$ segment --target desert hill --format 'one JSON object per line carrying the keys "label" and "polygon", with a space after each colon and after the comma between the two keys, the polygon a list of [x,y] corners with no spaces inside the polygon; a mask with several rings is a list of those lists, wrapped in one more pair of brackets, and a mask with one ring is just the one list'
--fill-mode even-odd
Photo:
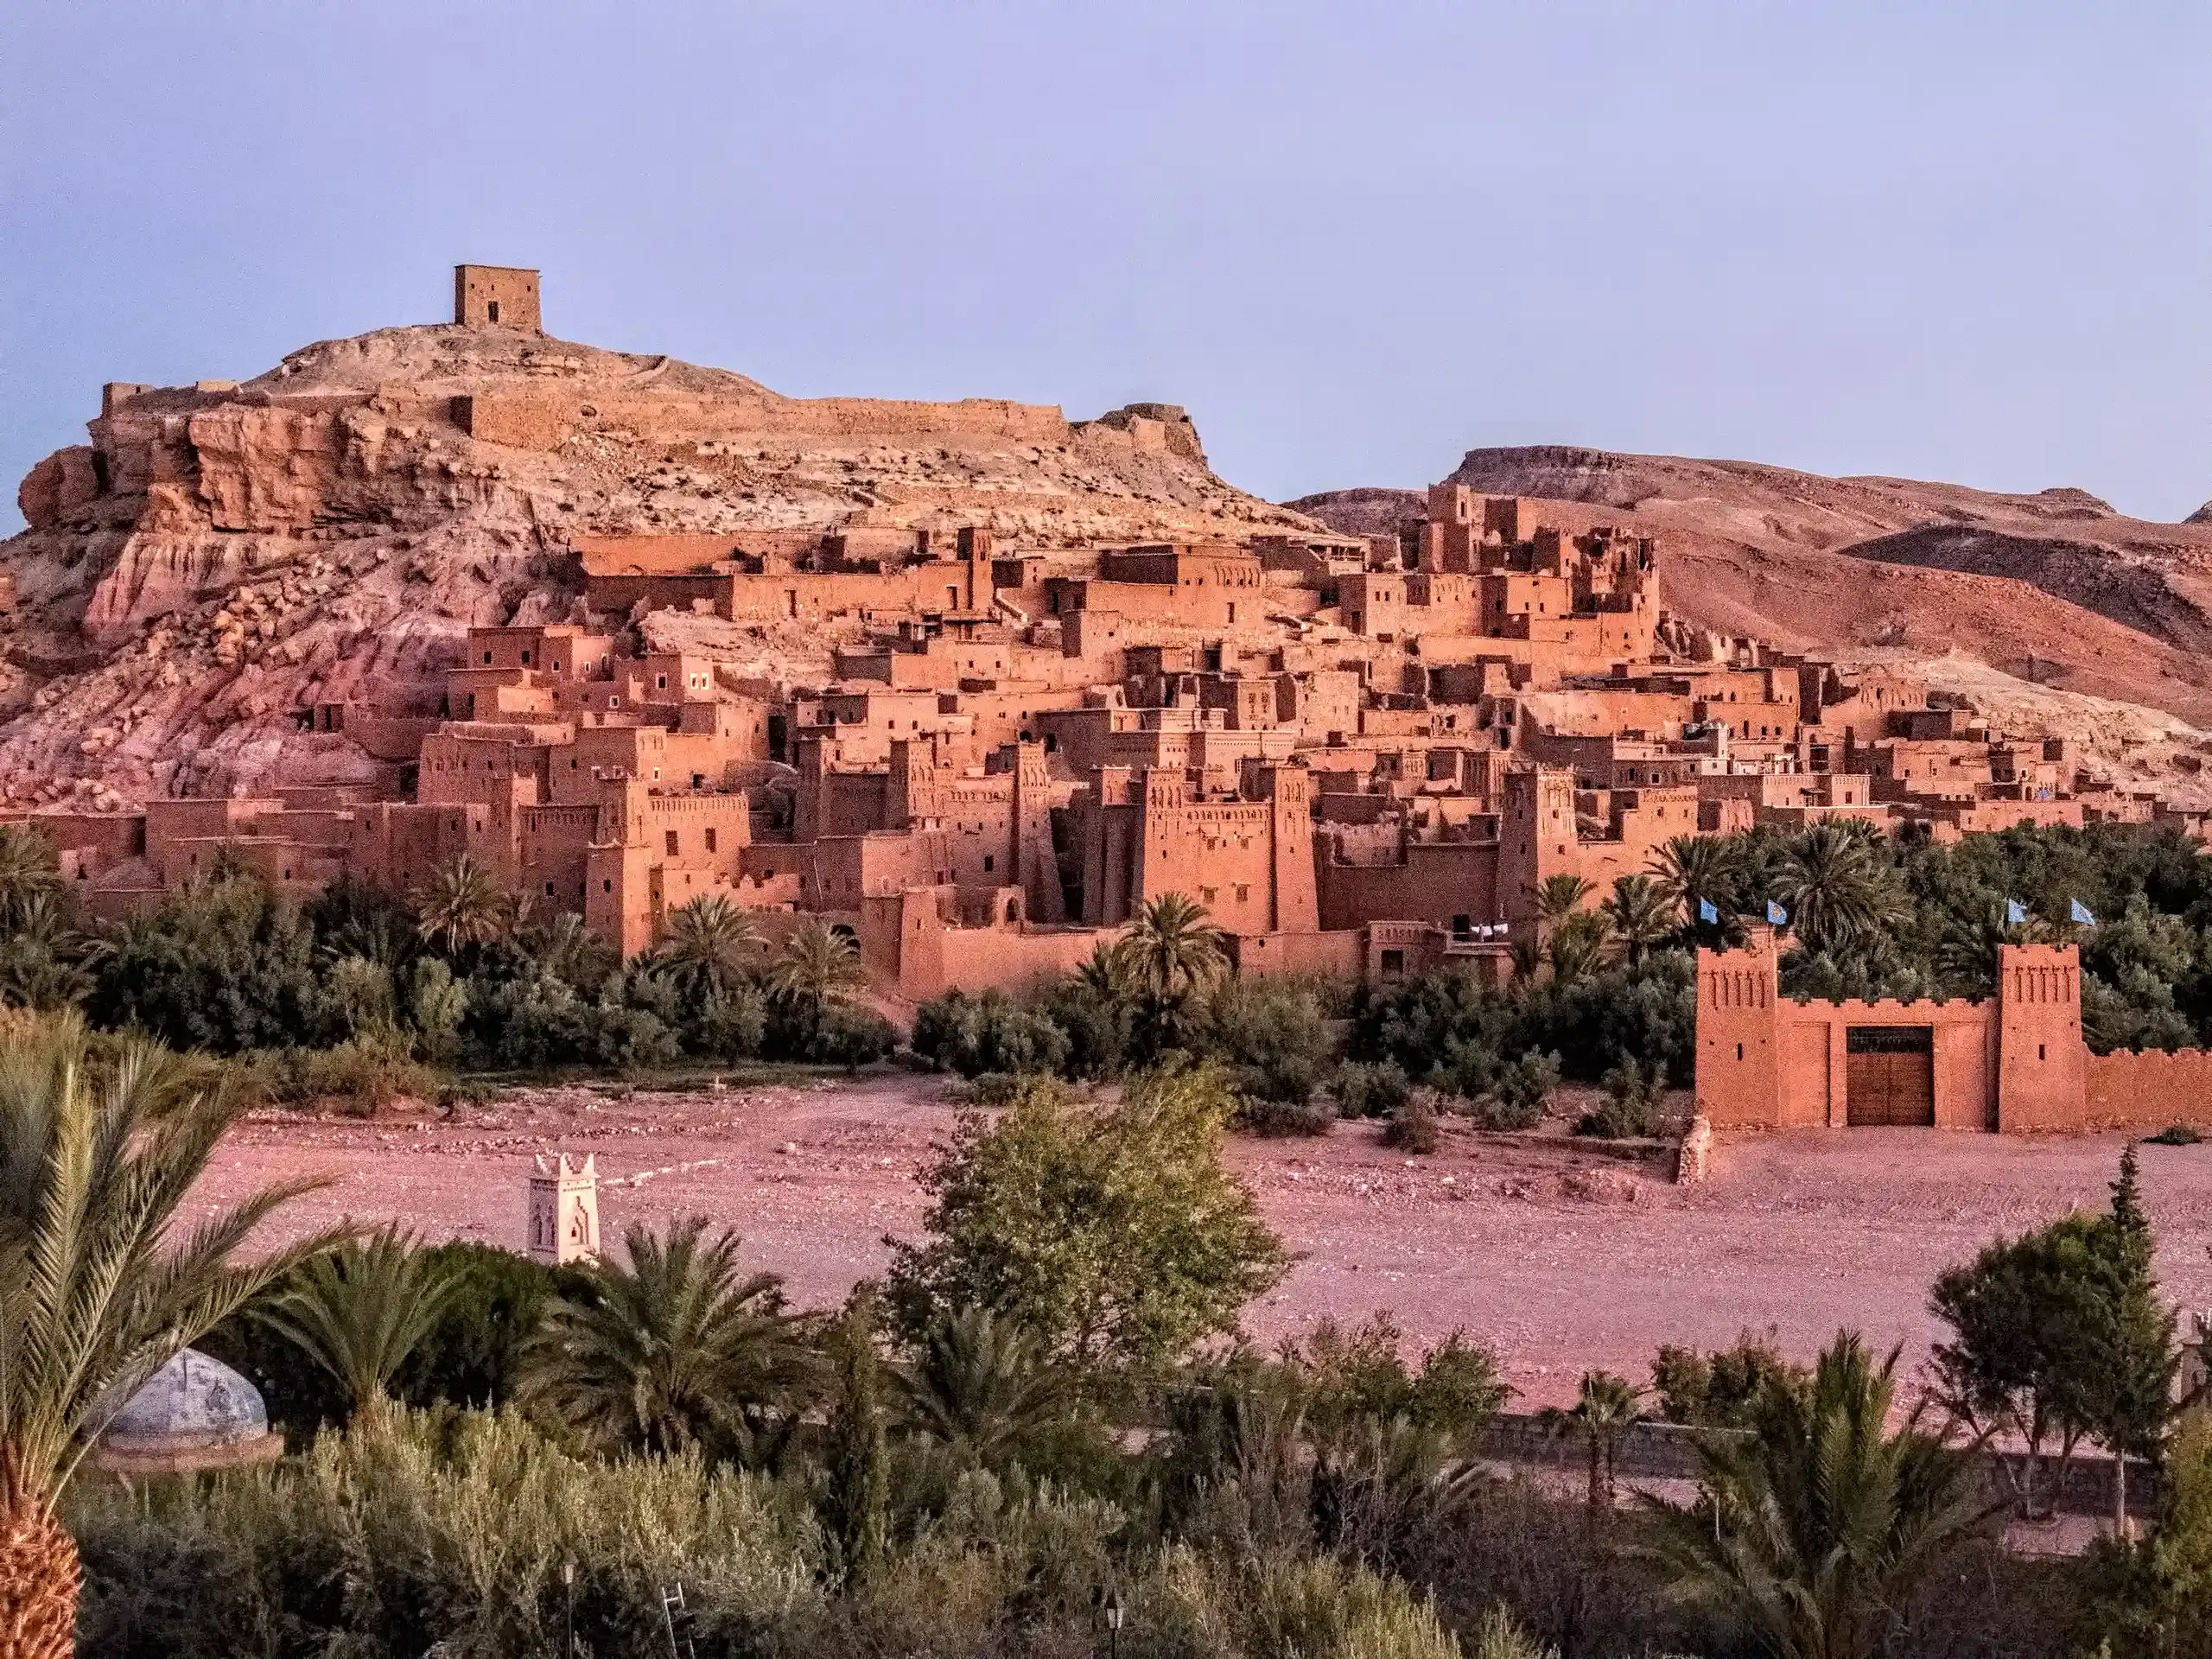
{"label": "desert hill", "polygon": [[[2156,524],[2126,518],[2082,490],[2059,488],[2024,496],[1881,477],[1832,478],[1748,462],[1634,455],[1559,446],[1471,449],[1451,478],[1478,490],[1573,503],[1589,516],[1662,537],[1667,551],[1662,586],[1668,607],[1696,625],[1721,633],[1764,638],[1789,648],[1942,658],[1955,652],[2024,683],[2164,710],[2201,727],[2212,720],[2212,524]],[[1288,505],[1347,533],[1378,535],[1421,514],[1418,492],[1365,488],[1313,494]]]}
{"label": "desert hill", "polygon": [[385,704],[436,692],[468,626],[568,620],[578,613],[581,576],[568,545],[575,533],[979,524],[1027,546],[1150,539],[1226,539],[1306,522],[1216,478],[1187,416],[1171,405],[1135,405],[1083,423],[1051,408],[980,398],[947,404],[784,397],[743,376],[665,358],[612,353],[509,327],[397,327],[306,346],[254,380],[182,388],[111,387],[91,435],[34,467],[18,495],[29,529],[0,544],[0,571],[14,583],[0,708],[0,799],[136,801],[149,795],[261,791],[288,784],[345,783],[365,772],[366,758],[344,736],[307,728],[309,710],[372,692]]}

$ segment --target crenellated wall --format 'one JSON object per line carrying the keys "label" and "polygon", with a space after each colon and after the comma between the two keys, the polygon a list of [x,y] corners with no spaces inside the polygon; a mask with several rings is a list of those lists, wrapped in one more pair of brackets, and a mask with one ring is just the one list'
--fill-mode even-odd
{"label": "crenellated wall", "polygon": [[2212,1130],[2212,1052],[2204,1050],[2149,1051],[2087,1056],[2082,1120],[2074,1127],[2091,1129],[2124,1128],[2158,1130],[2176,1123]]}
{"label": "crenellated wall", "polygon": [[1778,993],[1777,947],[1770,931],[1759,927],[1740,949],[1699,952],[1696,1087],[1700,1109],[1718,1128],[1843,1128],[1855,1122],[1909,1121],[1884,1116],[1872,1098],[1890,1090],[1880,1052],[1902,1037],[1911,1053],[1895,1063],[1909,1075],[1903,1090],[1917,1116],[1910,1120],[1948,1128],[2005,1131],[2075,1130],[2093,1126],[2086,1079],[2093,1065],[2080,1035],[2080,968],[2072,945],[2002,946],[1998,996],[1989,1001],[1793,1001]]}

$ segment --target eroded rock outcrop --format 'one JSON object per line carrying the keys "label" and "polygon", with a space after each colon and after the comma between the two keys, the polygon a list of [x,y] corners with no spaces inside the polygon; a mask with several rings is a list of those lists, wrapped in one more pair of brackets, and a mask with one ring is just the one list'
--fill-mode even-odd
{"label": "eroded rock outcrop", "polygon": [[1004,542],[1049,547],[1116,540],[1230,538],[1306,520],[1237,491],[1211,474],[1190,416],[1174,405],[1136,405],[1073,423],[1057,409],[984,398],[948,404],[783,397],[742,376],[663,358],[606,352],[515,327],[444,326],[391,329],[308,346],[252,381],[175,389],[112,387],[87,443],[62,448],[32,468],[17,497],[29,528],[0,547],[16,593],[0,692],[0,796],[13,803],[266,791],[290,785],[391,782],[390,765],[342,733],[315,729],[317,708],[351,702],[429,707],[467,626],[570,619],[581,603],[572,535],[878,525],[989,528]]}

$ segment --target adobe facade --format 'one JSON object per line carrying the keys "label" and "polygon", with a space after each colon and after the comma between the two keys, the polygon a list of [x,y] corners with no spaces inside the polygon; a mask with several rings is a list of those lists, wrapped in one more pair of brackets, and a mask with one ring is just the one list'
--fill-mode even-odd
{"label": "adobe facade", "polygon": [[1754,929],[1743,948],[1698,953],[1696,1094],[1699,1111],[1718,1128],[1929,1128],[2012,1133],[2117,1128],[2157,1129],[2178,1122],[2212,1126],[2212,1052],[2092,1054],[2084,1042],[2081,1020],[2081,968],[2073,945],[2003,945],[1995,996],[1986,1000],[1795,1001],[1779,994],[1777,944],[1768,930]]}
{"label": "adobe facade", "polygon": [[[404,891],[465,852],[541,911],[574,912],[626,953],[650,946],[674,908],[712,893],[764,915],[820,914],[853,931],[887,995],[1015,983],[1080,962],[1155,896],[1186,893],[1229,932],[1239,969],[1393,979],[1449,962],[1497,977],[1551,876],[1582,876],[1594,902],[1675,837],[1844,817],[1945,837],[2024,823],[2146,819],[2162,810],[2097,778],[2064,745],[2011,737],[1889,669],[1848,667],[1691,631],[1662,608],[1662,547],[1611,525],[1602,507],[1484,495],[1448,481],[1432,489],[1419,525],[1374,539],[1273,530],[1239,544],[1014,545],[994,526],[868,505],[826,523],[705,533],[560,533],[558,593],[557,621],[470,628],[431,700],[360,695],[297,710],[301,724],[359,753],[358,782],[253,799],[156,801],[141,814],[42,814],[89,908],[111,915],[158,900],[227,849],[296,893],[348,874]],[[454,399],[456,448],[557,444],[573,420],[548,386]],[[537,272],[467,265],[455,271],[455,321],[474,327],[539,328]],[[1133,442],[1173,454],[1196,446],[1186,419],[1166,410],[1122,412]],[[1000,436],[1065,435],[1023,406],[976,403],[956,412]],[[1989,1116],[1998,1083],[1960,1071],[1942,1109]],[[1976,1015],[1961,1008],[1923,1020],[1943,1067]],[[1810,1052],[1817,1040],[1790,1014],[1749,1052]],[[1769,1116],[1833,1113],[1790,1080]],[[804,416],[835,425],[834,399]]]}

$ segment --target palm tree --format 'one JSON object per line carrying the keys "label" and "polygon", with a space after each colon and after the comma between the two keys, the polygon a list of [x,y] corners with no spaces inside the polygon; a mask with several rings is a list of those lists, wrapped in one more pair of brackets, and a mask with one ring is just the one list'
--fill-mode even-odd
{"label": "palm tree", "polygon": [[927,1332],[913,1360],[898,1374],[905,1418],[912,1428],[983,1464],[995,1461],[1065,1414],[1071,1395],[1067,1376],[1050,1363],[1041,1344],[1020,1324],[984,1306],[972,1306],[938,1319]]}
{"label": "palm tree", "polygon": [[807,1351],[785,1307],[779,1274],[740,1275],[738,1236],[731,1230],[708,1240],[703,1216],[672,1223],[664,1242],[637,1224],[625,1236],[628,1268],[603,1263],[590,1269],[588,1294],[561,1298],[525,1351],[522,1393],[603,1450],[666,1453],[695,1447],[715,1456],[751,1457],[805,1376]]}
{"label": "palm tree", "polygon": [[0,1001],[30,1008],[56,1008],[76,1001],[89,991],[92,982],[77,959],[85,953],[83,943],[73,931],[63,894],[57,889],[34,890],[14,904],[14,924],[0,941]]}
{"label": "palm tree", "polygon": [[1675,909],[1683,925],[1694,928],[1700,924],[1700,905],[1710,904],[1723,919],[1733,913],[1743,864],[1737,841],[1731,836],[1686,835],[1671,838],[1653,853],[1646,866],[1664,899]]}
{"label": "palm tree", "polygon": [[850,935],[815,919],[797,930],[786,939],[770,979],[774,994],[789,1004],[818,1010],[827,1002],[842,1000],[866,979],[859,951]]}
{"label": "palm tree", "polygon": [[1634,1425],[1643,1419],[1643,1392],[1618,1374],[1589,1370],[1581,1376],[1576,1404],[1568,1408],[1548,1408],[1541,1416],[1555,1434],[1576,1430],[1586,1436],[1588,1454],[1588,1510],[1593,1519],[1613,1512],[1617,1494],[1615,1469],[1619,1444]]}
{"label": "palm tree", "polygon": [[1818,823],[1796,840],[1776,875],[1777,895],[1788,912],[1800,940],[1813,951],[1847,946],[1875,937],[1909,916],[1909,906],[1883,856],[1861,833],[1833,818]]}
{"label": "palm tree", "polygon": [[1617,878],[1612,895],[1601,905],[1601,911],[1630,963],[1640,963],[1649,948],[1664,941],[1674,930],[1669,901],[1649,876],[1629,874]]}
{"label": "palm tree", "polygon": [[1984,893],[1976,901],[1963,901],[1950,907],[1945,934],[1935,949],[1936,965],[1952,986],[1968,995],[1986,995],[1996,988],[2002,945],[2050,942],[2056,931],[2035,917],[2018,925],[2011,921],[2006,900],[1996,893]]}
{"label": "palm tree", "polygon": [[1179,893],[1166,893],[1147,902],[1125,931],[1116,948],[1125,981],[1141,995],[1162,1005],[1177,1006],[1219,980],[1227,970],[1228,962],[1224,933],[1211,921],[1205,907]]}
{"label": "palm tree", "polygon": [[589,927],[581,915],[564,912],[531,927],[523,941],[532,973],[559,980],[588,994],[595,991],[622,967],[620,953]]}
{"label": "palm tree", "polygon": [[75,1546],[54,1514],[57,1500],[101,1430],[154,1370],[333,1239],[326,1235],[269,1251],[248,1266],[232,1258],[270,1213],[315,1184],[302,1182],[268,1186],[179,1236],[170,1224],[241,1103],[207,1071],[136,1038],[95,1062],[84,1022],[70,1013],[0,1036],[0,1653],[24,1659],[67,1659],[73,1650],[79,1569]]}
{"label": "palm tree", "polygon": [[0,824],[0,930],[14,931],[22,926],[27,906],[40,899],[57,899],[62,889],[54,844],[41,826],[21,822]]}
{"label": "palm tree", "polygon": [[305,1263],[254,1313],[346,1389],[356,1412],[385,1397],[393,1377],[429,1335],[461,1284],[460,1276],[391,1227],[367,1242],[353,1241]]}
{"label": "palm tree", "polygon": [[1102,944],[1095,946],[1092,954],[1077,969],[1075,976],[1088,991],[1106,1004],[1117,1004],[1125,1000],[1128,993],[1128,976],[1124,957],[1112,948]]}
{"label": "palm tree", "polygon": [[1603,912],[1586,911],[1571,914],[1551,932],[1546,950],[1554,983],[1563,985],[1573,984],[1598,971],[1604,963],[1611,941],[1609,919]]}
{"label": "palm tree", "polygon": [[452,957],[467,946],[491,944],[507,930],[513,911],[512,900],[491,869],[465,852],[438,871],[412,896],[421,936]]}
{"label": "palm tree", "polygon": [[1887,1427],[1897,1351],[1878,1366],[1856,1334],[1846,1332],[1821,1355],[1808,1390],[1768,1389],[1754,1407],[1754,1433],[1747,1437],[1713,1437],[1701,1450],[1705,1492],[1694,1509],[1666,1510],[1659,1554],[1687,1583],[1738,1618],[1777,1659],[1865,1659],[1880,1646],[1885,1618],[1944,1555],[1991,1516],[1965,1496],[1962,1462],[1913,1417],[1892,1433]]}
{"label": "palm tree", "polygon": [[1595,889],[1592,883],[1580,874],[1562,873],[1547,876],[1533,890],[1540,931],[1548,937],[1577,912]]}
{"label": "palm tree", "polygon": [[675,976],[677,983],[695,1000],[728,996],[746,982],[759,957],[760,938],[749,916],[723,894],[713,893],[698,896],[670,914],[658,954]]}

